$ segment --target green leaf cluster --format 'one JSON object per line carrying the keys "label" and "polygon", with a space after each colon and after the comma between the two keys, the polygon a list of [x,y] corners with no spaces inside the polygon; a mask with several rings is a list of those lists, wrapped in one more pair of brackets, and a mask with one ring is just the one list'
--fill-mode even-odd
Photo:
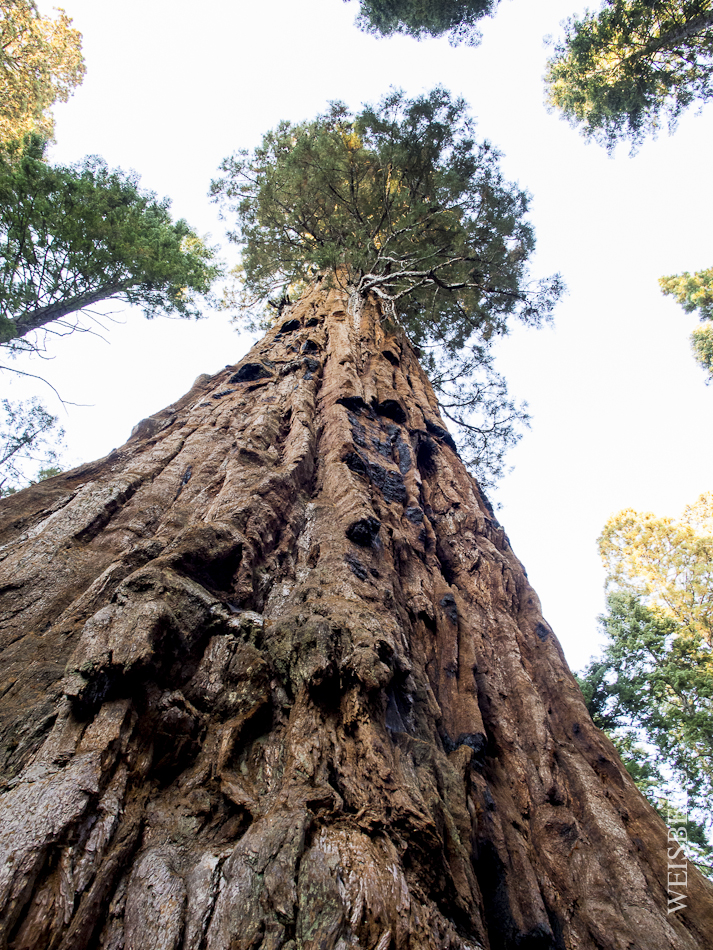
{"label": "green leaf cluster", "polygon": [[488,439],[494,453],[485,469],[495,475],[504,442],[516,440],[515,423],[525,417],[523,409],[506,400],[503,381],[492,371],[491,341],[507,332],[512,319],[535,326],[547,319],[563,288],[559,276],[535,283],[529,280],[528,260],[534,249],[534,233],[527,219],[528,195],[500,174],[498,152],[487,142],[476,142],[465,104],[439,88],[410,101],[399,90],[354,116],[338,102],[314,121],[297,124],[282,122],[253,152],[241,151],[221,163],[222,177],[212,183],[212,193],[237,223],[230,236],[242,249],[241,281],[243,299],[257,307],[319,277],[330,275],[358,295],[376,294],[421,350],[423,363],[453,420],[461,423],[475,406],[485,410],[485,418],[470,429],[470,446],[482,462]]}
{"label": "green leaf cluster", "polygon": [[657,132],[664,118],[672,128],[679,114],[694,101],[705,101],[713,95],[713,3],[709,0],[606,0],[600,11],[569,20],[564,24],[565,36],[557,45],[548,65],[546,79],[548,102],[590,138],[611,149],[619,140],[629,139],[634,147],[648,134]]}
{"label": "green leaf cluster", "polygon": [[685,508],[680,518],[662,517],[652,513],[625,509],[615,514],[608,520],[598,541],[599,551],[607,573],[607,588],[629,592],[676,623],[680,635],[705,642],[709,651],[713,650],[713,493],[707,492]]}
{"label": "green leaf cluster", "polygon": [[137,175],[109,169],[103,160],[93,156],[74,166],[52,166],[44,160],[42,140],[33,135],[7,155],[0,155],[0,338],[7,342],[111,297],[140,306],[148,318],[162,312],[190,318],[200,316],[199,301],[219,273],[213,252],[184,220],[172,221],[168,200],[158,201],[153,193],[140,189]]}
{"label": "green leaf cluster", "polygon": [[85,69],[81,53],[81,34],[71,27],[71,19],[60,9],[54,18],[40,16],[34,0],[0,0],[0,148],[32,132],[40,132],[46,137],[52,137],[54,123],[48,109],[57,101],[66,101],[73,90],[83,79]]}
{"label": "green leaf cluster", "polygon": [[[640,789],[660,810],[670,798],[666,792],[667,776],[673,777],[679,789],[685,791],[690,809],[691,833],[700,835],[705,827],[710,833],[713,798],[713,666],[710,649],[703,639],[681,635],[677,624],[629,593],[617,592],[608,597],[608,612],[599,619],[607,638],[602,656],[592,661],[578,677],[587,706],[595,724],[610,736]],[[713,860],[713,849],[706,837],[702,837],[700,854],[708,864]]]}
{"label": "green leaf cluster", "polygon": [[481,18],[494,12],[499,0],[360,0],[360,10],[357,22],[361,29],[375,35],[388,37],[397,34],[408,35],[418,39],[448,35],[453,45],[463,42],[473,46],[481,40],[477,24]]}
{"label": "green leaf cluster", "polygon": [[13,493],[30,481],[30,473],[34,470],[39,480],[58,473],[60,469],[56,467],[65,432],[57,424],[59,419],[49,413],[36,397],[29,400],[14,402],[4,399],[0,403],[0,497]]}
{"label": "green leaf cluster", "polygon": [[697,311],[704,325],[694,330],[691,336],[692,349],[697,362],[707,371],[709,380],[713,379],[713,268],[692,273],[686,273],[660,278],[659,283],[664,295],[670,295],[689,313]]}
{"label": "green leaf cluster", "polygon": [[690,840],[695,845],[691,856],[709,866],[713,860],[713,849],[707,837],[713,826],[713,657],[711,613],[713,606],[713,494],[707,493],[685,509],[680,520],[627,510],[611,516],[599,540],[600,553],[607,569],[608,611],[600,620],[606,641],[602,655],[588,664],[578,679],[594,723],[609,734],[640,789],[661,810],[670,808],[672,800],[666,789],[673,778],[675,806],[676,789],[685,792],[690,808]]}

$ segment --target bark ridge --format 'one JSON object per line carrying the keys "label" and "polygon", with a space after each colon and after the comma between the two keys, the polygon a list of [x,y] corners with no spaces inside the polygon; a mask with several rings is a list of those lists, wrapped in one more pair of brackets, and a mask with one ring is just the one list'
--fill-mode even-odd
{"label": "bark ridge", "polygon": [[483,494],[462,465],[414,351],[373,299],[358,301],[318,282],[239,364],[198,380],[182,400],[137,425],[128,443],[105,458],[11,496],[0,505],[0,769],[0,947],[75,950],[507,950],[511,948],[691,950],[712,945],[713,902],[711,885],[689,868],[686,908],[667,914],[667,831],[628,777],[608,740],[595,729],[527,577]]}

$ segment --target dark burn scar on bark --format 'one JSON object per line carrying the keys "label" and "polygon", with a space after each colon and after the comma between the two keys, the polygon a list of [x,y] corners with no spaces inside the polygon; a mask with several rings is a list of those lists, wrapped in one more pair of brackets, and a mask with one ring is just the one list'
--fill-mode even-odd
{"label": "dark burn scar on bark", "polygon": [[397,423],[402,424],[406,423],[407,417],[403,408],[397,400],[391,399],[387,399],[379,403],[374,403],[374,410],[379,415],[392,420]]}
{"label": "dark burn scar on bark", "polygon": [[453,623],[457,623],[458,619],[458,609],[453,595],[449,593],[444,596],[439,602],[449,620]]}
{"label": "dark burn scar on bark", "polygon": [[382,494],[386,501],[405,504],[407,498],[407,492],[401,474],[386,469],[382,466],[367,459],[357,452],[349,452],[342,458],[349,469],[361,477],[372,482]]}
{"label": "dark burn scar on bark", "polygon": [[253,382],[261,379],[265,379],[272,376],[269,370],[261,363],[246,363],[229,379],[229,383]]}
{"label": "dark burn scar on bark", "polygon": [[548,628],[541,622],[539,622],[536,627],[535,632],[539,639],[543,642],[547,640],[550,632]]}
{"label": "dark burn scar on bark", "polygon": [[344,556],[345,561],[354,575],[361,581],[365,581],[369,575],[369,571],[357,557],[350,552],[347,552]]}
{"label": "dark burn scar on bark", "polygon": [[363,547],[370,547],[377,538],[381,526],[381,522],[372,516],[368,516],[354,522],[347,528],[346,533],[347,538],[356,544]]}

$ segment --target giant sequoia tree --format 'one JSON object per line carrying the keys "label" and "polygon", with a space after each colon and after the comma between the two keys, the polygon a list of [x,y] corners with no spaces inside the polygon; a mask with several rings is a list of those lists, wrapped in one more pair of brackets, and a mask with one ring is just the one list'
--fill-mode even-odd
{"label": "giant sequoia tree", "polygon": [[667,828],[636,790],[610,742],[594,727],[539,603],[478,485],[463,466],[393,300],[337,276],[314,276],[296,304],[280,300],[279,321],[240,363],[198,380],[182,400],[138,424],[127,444],[101,459],[4,499],[0,507],[1,643],[0,728],[4,793],[0,802],[0,940],[9,948],[220,950],[464,950],[514,948],[692,950],[705,946],[713,927],[713,891],[691,870],[684,901],[669,911]]}
{"label": "giant sequoia tree", "polygon": [[10,948],[289,948],[615,948],[638,945],[657,950],[704,948],[713,927],[711,886],[689,869],[685,905],[668,915],[667,829],[633,785],[609,741],[596,728],[506,536],[456,454],[413,349],[373,296],[355,297],[315,284],[241,364],[199,381],[183,400],[137,425],[130,442],[106,458],[2,500],[2,696],[0,706],[4,783],[0,832],[0,932]]}
{"label": "giant sequoia tree", "polygon": [[527,215],[529,195],[499,172],[499,153],[488,141],[477,143],[465,103],[439,88],[411,101],[397,91],[354,116],[339,102],[315,120],[297,125],[285,122],[266,136],[258,149],[233,155],[222,163],[223,176],[211,188],[237,226],[230,236],[242,249],[237,296],[242,308],[259,315],[266,301],[276,308],[320,274],[360,294],[374,293],[408,333],[439,396],[441,411],[460,428],[462,449],[481,480],[495,478],[502,472],[504,451],[519,438],[517,425],[525,415],[508,397],[505,381],[492,368],[492,343],[518,321],[536,327],[547,319],[563,288],[559,276],[539,281],[530,280],[528,263],[536,242]]}

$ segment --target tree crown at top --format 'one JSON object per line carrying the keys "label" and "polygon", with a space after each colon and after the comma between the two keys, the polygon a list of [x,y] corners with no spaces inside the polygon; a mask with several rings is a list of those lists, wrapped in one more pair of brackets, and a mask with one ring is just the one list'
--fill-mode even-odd
{"label": "tree crown at top", "polygon": [[665,118],[672,128],[679,114],[694,101],[705,101],[713,95],[713,3],[709,0],[606,0],[598,13],[586,13],[583,18],[572,18],[565,23],[565,39],[557,45],[546,76],[549,104],[558,109],[588,137],[612,149],[618,140],[629,139],[635,147],[647,134],[656,133]]}
{"label": "tree crown at top", "polygon": [[[516,185],[505,181],[498,166],[499,154],[488,142],[476,143],[465,103],[439,88],[410,101],[398,90],[354,116],[343,104],[333,104],[327,113],[308,123],[281,123],[253,152],[241,151],[221,163],[222,177],[212,183],[212,193],[237,220],[230,238],[242,247],[242,301],[257,305],[326,273],[360,294],[374,292],[401,321],[412,341],[422,349],[422,361],[441,399],[442,409],[459,424],[465,424],[465,410],[488,407],[484,424],[473,437],[479,442],[477,467],[498,442],[492,432],[508,430],[506,444],[516,441],[512,424],[522,415],[506,397],[503,381],[492,372],[489,343],[506,332],[512,318],[535,326],[548,316],[563,287],[558,276],[538,283],[529,281],[527,261],[534,248],[533,230],[526,218],[529,196]],[[487,467],[492,474],[503,468],[498,448]]]}
{"label": "tree crown at top", "polygon": [[386,36],[405,34],[420,39],[448,34],[453,45],[463,42],[473,46],[481,40],[477,24],[481,18],[493,12],[499,0],[360,0],[360,12],[357,22],[362,29],[375,35]]}
{"label": "tree crown at top", "polygon": [[57,101],[66,101],[74,88],[82,81],[85,69],[81,53],[81,34],[71,27],[71,19],[60,9],[56,18],[41,17],[33,0],[0,0],[0,147],[36,130],[46,137],[52,136],[54,123],[47,110]]}
{"label": "tree crown at top", "polygon": [[236,215],[237,227],[229,236],[243,248],[243,283],[256,302],[325,272],[338,273],[359,293],[370,291],[398,305],[400,317],[416,345],[446,337],[455,352],[477,331],[486,339],[505,331],[512,316],[535,325],[549,314],[561,289],[558,277],[530,286],[526,261],[534,249],[534,233],[526,217],[529,196],[514,184],[505,181],[498,167],[499,153],[488,142],[476,143],[463,99],[452,100],[446,91],[438,88],[427,95],[408,101],[401,92],[393,92],[376,107],[368,106],[355,117],[339,102],[311,123],[281,123],[252,153],[243,150],[222,162],[223,177],[212,183],[212,194]]}

